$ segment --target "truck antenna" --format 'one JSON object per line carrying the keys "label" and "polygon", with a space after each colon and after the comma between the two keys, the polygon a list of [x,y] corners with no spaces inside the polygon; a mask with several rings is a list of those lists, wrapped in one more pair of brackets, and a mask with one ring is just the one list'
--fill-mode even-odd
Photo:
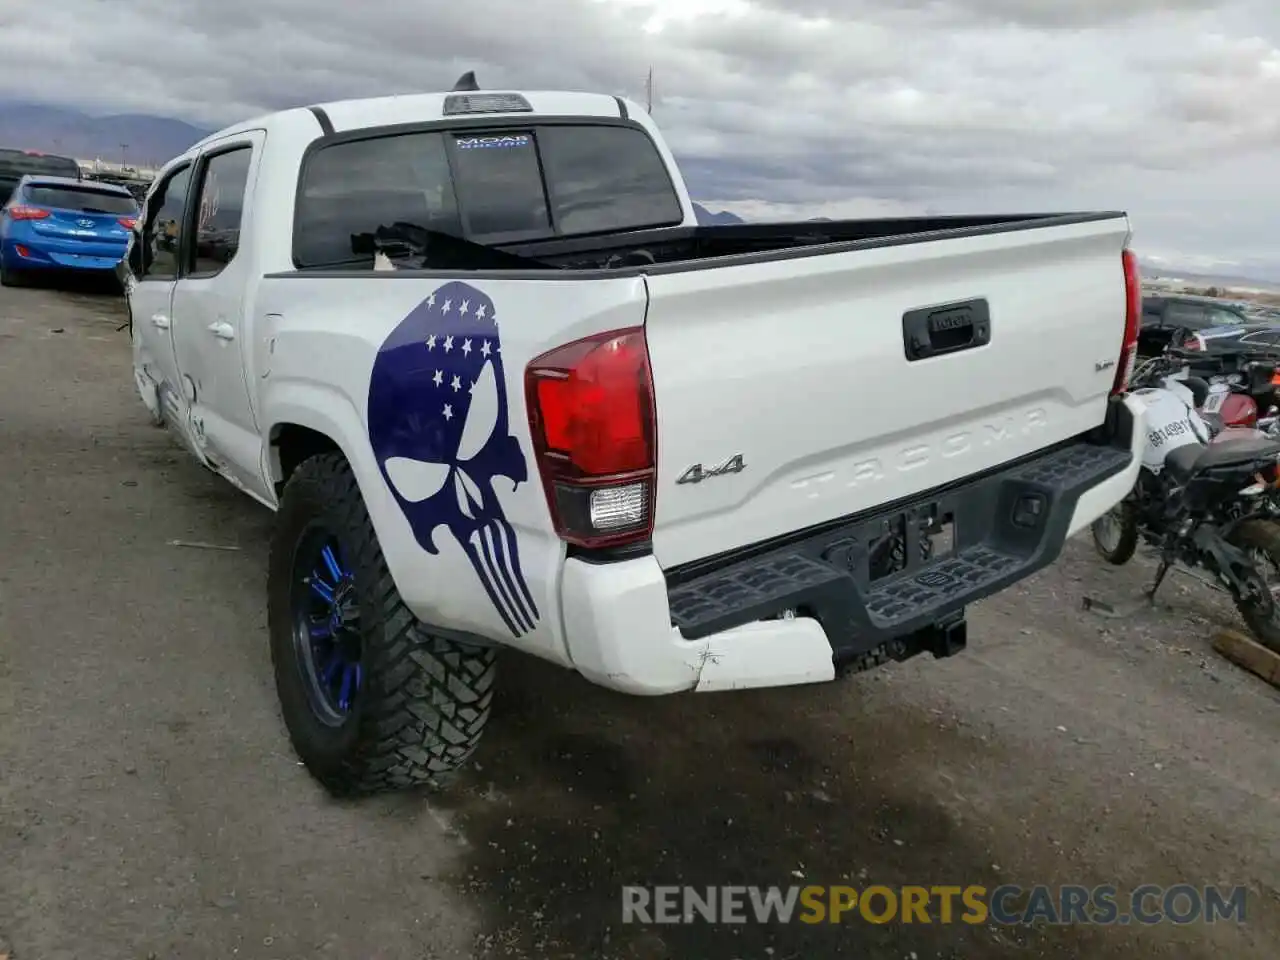
{"label": "truck antenna", "polygon": [[466,71],[457,81],[453,87],[451,92],[470,92],[479,91],[479,86],[474,71]]}

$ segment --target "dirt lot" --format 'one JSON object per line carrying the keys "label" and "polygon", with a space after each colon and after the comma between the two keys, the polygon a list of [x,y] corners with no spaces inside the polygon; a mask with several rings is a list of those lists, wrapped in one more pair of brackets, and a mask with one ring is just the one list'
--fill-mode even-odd
{"label": "dirt lot", "polygon": [[[145,417],[132,389],[118,301],[99,295],[0,290],[0,955],[19,960],[106,958],[494,957],[677,958],[1193,957],[1276,958],[1280,949],[1280,693],[1217,658],[1209,648],[1209,625],[1233,614],[1199,584],[1175,579],[1161,609],[1120,624],[1081,612],[1082,594],[1132,599],[1150,565],[1103,569],[1083,543],[1032,583],[971,611],[971,649],[947,661],[918,660],[818,688],[644,700],[612,695],[546,666],[508,657],[497,714],[475,766],[449,796],[408,795],[343,805],[327,800],[293,758],[276,710],[264,628],[263,570],[269,514],[194,466]],[[985,925],[621,925],[621,884],[839,884],[1247,884],[1247,924],[1016,928]],[[169,544],[181,538],[240,547],[219,552]]]}

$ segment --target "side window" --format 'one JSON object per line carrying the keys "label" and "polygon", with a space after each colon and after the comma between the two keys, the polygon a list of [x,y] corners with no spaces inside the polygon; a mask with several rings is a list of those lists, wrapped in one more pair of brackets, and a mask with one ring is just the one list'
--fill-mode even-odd
{"label": "side window", "polygon": [[341,142],[320,148],[305,161],[294,224],[293,257],[299,267],[338,266],[373,262],[369,243],[380,228],[389,229],[398,224],[461,236],[461,227],[443,137],[439,132],[427,132]]}
{"label": "side window", "polygon": [[232,260],[237,252],[245,194],[253,149],[246,146],[215,154],[204,165],[199,194],[195,240],[193,252],[192,275],[206,277],[216,275]]}
{"label": "side window", "polygon": [[1205,311],[1196,305],[1176,302],[1167,305],[1165,319],[1167,325],[1192,329],[1199,329],[1206,325],[1207,321]]}
{"label": "side window", "polygon": [[143,232],[142,269],[138,280],[175,280],[178,274],[180,244],[186,209],[186,197],[191,171],[189,164],[171,175],[152,195],[148,203]]}
{"label": "side window", "polygon": [[1209,323],[1215,326],[1237,326],[1245,322],[1244,318],[1232,311],[1221,309],[1209,309]]}

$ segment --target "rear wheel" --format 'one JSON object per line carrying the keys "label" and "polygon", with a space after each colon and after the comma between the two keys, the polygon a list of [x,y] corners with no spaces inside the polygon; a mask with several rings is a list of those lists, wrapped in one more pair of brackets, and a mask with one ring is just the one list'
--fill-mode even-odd
{"label": "rear wheel", "polygon": [[1138,540],[1138,533],[1136,512],[1132,503],[1126,500],[1119,503],[1092,523],[1091,530],[1095,547],[1100,556],[1109,563],[1116,565],[1123,565],[1131,559],[1135,552]]}
{"label": "rear wheel", "polygon": [[26,285],[26,275],[8,268],[1,259],[0,261],[0,285],[11,287],[18,287]]}
{"label": "rear wheel", "polygon": [[1280,654],[1280,525],[1267,520],[1251,520],[1239,525],[1228,538],[1229,543],[1251,555],[1261,584],[1255,596],[1236,598],[1237,608],[1251,631],[1262,645]]}
{"label": "rear wheel", "polygon": [[365,794],[441,781],[465,762],[477,746],[490,712],[497,650],[467,646],[432,635],[405,606],[390,575],[349,464],[337,453],[308,458],[292,475],[282,496],[269,562],[268,591],[271,652],[282,713],[294,747],[312,775],[335,795]]}

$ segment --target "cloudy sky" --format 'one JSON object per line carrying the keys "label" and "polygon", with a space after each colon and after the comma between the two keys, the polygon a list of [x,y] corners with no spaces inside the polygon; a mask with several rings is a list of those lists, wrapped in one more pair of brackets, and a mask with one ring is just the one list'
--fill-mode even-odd
{"label": "cloudy sky", "polygon": [[215,126],[270,109],[330,99],[447,88],[464,69],[476,69],[482,86],[593,90],[643,98],[646,72],[655,71],[654,113],[683,162],[695,198],[751,217],[870,216],[902,213],[1103,208],[1129,211],[1140,251],[1175,267],[1280,278],[1280,11],[1274,0],[527,0],[377,0],[58,0],[55,14],[37,4],[0,1],[0,97],[44,100],[103,112],[142,111]]}

